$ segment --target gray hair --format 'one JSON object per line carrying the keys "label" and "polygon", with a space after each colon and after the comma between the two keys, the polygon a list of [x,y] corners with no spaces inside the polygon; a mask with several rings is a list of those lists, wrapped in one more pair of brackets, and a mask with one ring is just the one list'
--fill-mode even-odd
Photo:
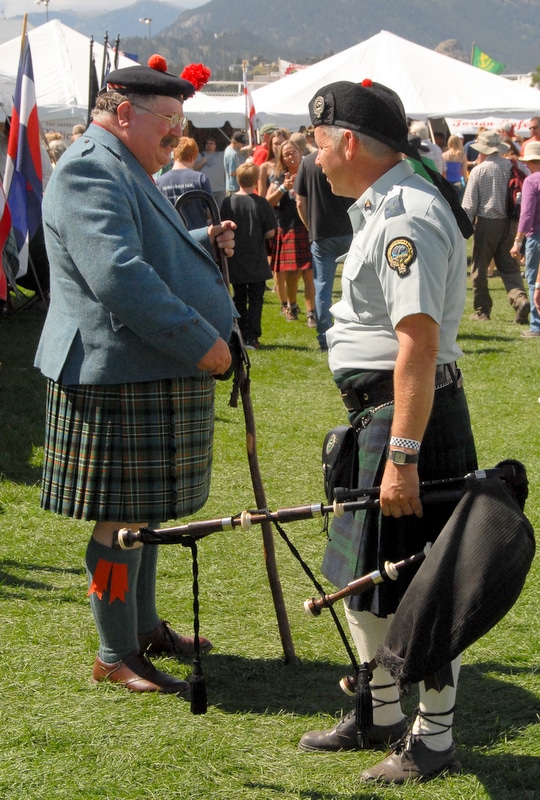
{"label": "gray hair", "polygon": [[156,95],[139,95],[134,93],[124,94],[114,91],[109,91],[99,95],[96,99],[95,105],[91,113],[93,120],[103,115],[116,115],[117,108],[123,102],[127,100],[135,104],[140,103],[144,105],[149,101],[152,102],[156,99]]}
{"label": "gray hair", "polygon": [[[351,132],[354,137],[366,150],[374,159],[385,159],[394,155],[397,151],[388,145],[362,133],[351,130]],[[323,126],[327,135],[331,138],[335,145],[339,145],[346,130],[350,130],[343,127]]]}
{"label": "gray hair", "polygon": [[410,133],[417,135],[422,139],[426,140],[430,138],[428,128],[424,122],[420,121],[416,121],[411,124],[410,129]]}

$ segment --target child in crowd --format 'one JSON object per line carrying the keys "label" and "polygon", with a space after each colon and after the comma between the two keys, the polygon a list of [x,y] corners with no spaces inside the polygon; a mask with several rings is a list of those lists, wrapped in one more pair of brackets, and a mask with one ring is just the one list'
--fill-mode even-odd
{"label": "child in crowd", "polygon": [[232,220],[236,223],[234,256],[229,259],[230,280],[233,288],[233,300],[240,316],[239,325],[246,349],[258,349],[261,332],[261,323],[263,303],[266,281],[272,277],[268,262],[265,242],[273,237],[275,232],[275,215],[268,201],[257,194],[256,189],[259,176],[259,167],[251,162],[238,166],[236,177],[240,188],[238,192],[225,198],[221,207],[222,218]]}

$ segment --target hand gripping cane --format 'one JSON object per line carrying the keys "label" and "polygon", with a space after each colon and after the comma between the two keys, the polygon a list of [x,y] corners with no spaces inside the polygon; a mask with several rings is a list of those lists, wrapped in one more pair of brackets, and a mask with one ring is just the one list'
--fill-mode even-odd
{"label": "hand gripping cane", "polygon": [[[247,455],[255,501],[259,509],[267,509],[267,504],[259,464],[256,443],[256,427],[250,393],[249,360],[236,319],[233,324],[233,332],[230,344],[233,360],[231,367],[223,379],[227,379],[234,374],[233,385],[229,405],[236,408],[238,392],[241,398],[245,423]],[[275,557],[275,551],[271,520],[264,520],[261,524],[265,564],[277,619],[278,627],[286,663],[293,663],[297,662]],[[221,222],[219,209],[213,196],[201,190],[190,190],[178,198],[175,207],[180,215],[182,206],[192,200],[202,201],[207,207],[213,224],[217,225]],[[227,259],[224,253],[216,247],[216,259],[226,286],[230,289],[230,283]]]}

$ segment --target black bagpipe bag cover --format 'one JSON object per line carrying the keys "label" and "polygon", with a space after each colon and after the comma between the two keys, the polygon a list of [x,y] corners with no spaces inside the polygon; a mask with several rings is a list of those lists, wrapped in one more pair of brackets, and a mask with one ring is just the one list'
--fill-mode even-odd
{"label": "black bagpipe bag cover", "polygon": [[516,464],[521,478],[513,485],[495,477],[467,479],[463,496],[403,596],[383,645],[378,648],[375,660],[392,674],[402,694],[406,694],[412,684],[425,680],[428,685],[441,688],[451,680],[447,664],[496,625],[515,603],[522,589],[535,552],[534,530],[523,512],[527,489],[526,471],[521,463],[505,461],[498,465]]}

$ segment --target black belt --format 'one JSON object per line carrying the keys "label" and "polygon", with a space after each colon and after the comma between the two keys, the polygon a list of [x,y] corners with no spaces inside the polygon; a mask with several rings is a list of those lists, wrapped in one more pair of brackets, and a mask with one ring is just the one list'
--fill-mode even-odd
{"label": "black belt", "polygon": [[[394,391],[393,380],[386,380],[372,385],[355,387],[351,386],[341,389],[340,393],[347,411],[357,413],[371,407],[375,407],[394,401]],[[436,366],[435,376],[435,389],[455,383],[461,386],[461,374],[458,370],[456,362]]]}

